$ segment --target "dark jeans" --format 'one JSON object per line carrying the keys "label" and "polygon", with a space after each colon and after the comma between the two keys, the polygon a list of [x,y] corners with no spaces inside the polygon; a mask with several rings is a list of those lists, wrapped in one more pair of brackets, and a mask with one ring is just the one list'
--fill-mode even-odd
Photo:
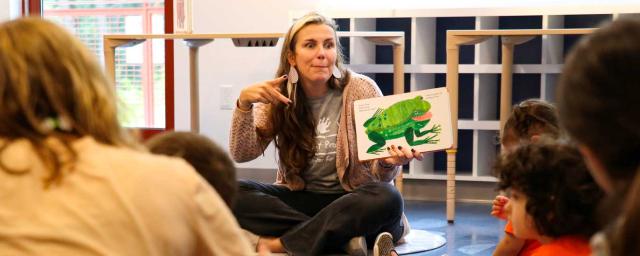
{"label": "dark jeans", "polygon": [[323,252],[331,252],[338,251],[352,238],[358,236],[365,236],[368,244],[372,246],[376,236],[382,232],[390,232],[396,241],[402,236],[401,216],[403,211],[403,201],[401,196],[394,186],[388,183],[374,182],[362,185],[352,192],[337,194],[327,194],[304,191],[290,191],[287,187],[244,180],[239,182],[239,190],[233,211],[241,227],[260,236],[280,237],[282,243],[287,251],[292,255],[316,255]]}

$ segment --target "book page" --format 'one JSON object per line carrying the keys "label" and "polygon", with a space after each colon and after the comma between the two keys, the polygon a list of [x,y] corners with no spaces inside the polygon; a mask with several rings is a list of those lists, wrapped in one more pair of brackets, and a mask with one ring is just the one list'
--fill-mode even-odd
{"label": "book page", "polygon": [[387,96],[354,101],[354,110],[357,145],[359,161],[386,157],[391,156],[386,148],[392,145],[413,149],[419,152],[430,152],[448,149],[452,146],[453,142],[450,103],[448,91],[444,87]]}

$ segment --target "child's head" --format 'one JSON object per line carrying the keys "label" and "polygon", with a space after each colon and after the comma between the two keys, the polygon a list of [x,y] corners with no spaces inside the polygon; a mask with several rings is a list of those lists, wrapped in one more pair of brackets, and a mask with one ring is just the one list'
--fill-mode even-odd
{"label": "child's head", "polygon": [[567,235],[580,235],[584,237],[590,237],[597,229],[594,220],[597,205],[603,194],[590,175],[578,150],[572,146],[555,142],[542,141],[537,143],[524,144],[511,152],[500,156],[496,162],[494,169],[499,175],[498,189],[511,191],[511,199],[506,207],[507,213],[513,224],[515,236],[526,239],[539,239],[545,237],[552,239]]}
{"label": "child's head", "polygon": [[197,170],[215,189],[229,207],[232,207],[237,189],[236,174],[235,166],[226,153],[212,141],[208,138],[199,134],[190,132],[165,132],[149,139],[146,143],[146,145],[152,153],[173,156],[183,158]]}
{"label": "child's head", "polygon": [[579,42],[568,56],[558,85],[558,105],[562,123],[571,137],[577,141],[597,181],[610,193],[618,189],[624,189],[635,174],[640,164],[640,87],[640,18],[621,18],[599,29]]}
{"label": "child's head", "polygon": [[504,126],[503,131],[503,135],[501,139],[501,144],[507,152],[512,150],[522,142],[527,142],[540,136],[555,138],[560,137],[560,131],[558,121],[558,115],[555,106],[545,101],[538,99],[528,99],[518,104],[513,106],[511,113]]}
{"label": "child's head", "polygon": [[[89,136],[103,144],[136,148],[138,145],[118,122],[114,86],[106,77],[93,52],[83,43],[66,29],[49,20],[31,17],[17,19],[0,23],[0,136],[10,142],[19,139],[25,139],[30,142],[49,172],[44,181],[46,185],[60,181],[64,178],[65,168],[73,166],[79,153],[71,145],[74,140],[80,137]],[[23,170],[10,170],[4,160],[0,160],[0,169],[22,174]],[[47,140],[54,138],[64,146],[62,151],[56,149]],[[4,153],[7,143],[0,146],[0,154]],[[71,155],[69,159],[59,156],[62,153]]]}

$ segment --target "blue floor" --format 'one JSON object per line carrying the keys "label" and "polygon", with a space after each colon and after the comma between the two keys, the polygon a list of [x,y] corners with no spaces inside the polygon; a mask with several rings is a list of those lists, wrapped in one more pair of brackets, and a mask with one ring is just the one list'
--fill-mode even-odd
{"label": "blue floor", "polygon": [[429,251],[420,253],[409,254],[419,256],[466,255],[483,256],[492,254],[498,241],[504,234],[503,229],[505,222],[497,219],[489,215],[491,204],[456,203],[455,224],[448,224],[446,218],[445,202],[405,201],[405,211],[412,229],[421,229],[437,233],[442,235],[446,238],[447,242],[443,247]]}

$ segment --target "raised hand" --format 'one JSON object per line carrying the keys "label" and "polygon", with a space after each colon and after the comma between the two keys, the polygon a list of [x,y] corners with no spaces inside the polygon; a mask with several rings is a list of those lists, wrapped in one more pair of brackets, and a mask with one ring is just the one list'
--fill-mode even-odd
{"label": "raised hand", "polygon": [[287,105],[291,103],[291,100],[286,97],[281,93],[280,89],[280,85],[287,79],[286,75],[279,77],[272,80],[269,80],[257,83],[244,88],[241,92],[238,101],[238,107],[243,110],[249,110],[253,103],[259,102],[267,104],[276,103],[279,101]]}
{"label": "raised hand", "polygon": [[504,213],[504,209],[506,205],[509,201],[510,200],[507,196],[497,195],[493,201],[491,213],[491,215],[495,217],[500,219],[507,220],[507,217],[505,211]]}

